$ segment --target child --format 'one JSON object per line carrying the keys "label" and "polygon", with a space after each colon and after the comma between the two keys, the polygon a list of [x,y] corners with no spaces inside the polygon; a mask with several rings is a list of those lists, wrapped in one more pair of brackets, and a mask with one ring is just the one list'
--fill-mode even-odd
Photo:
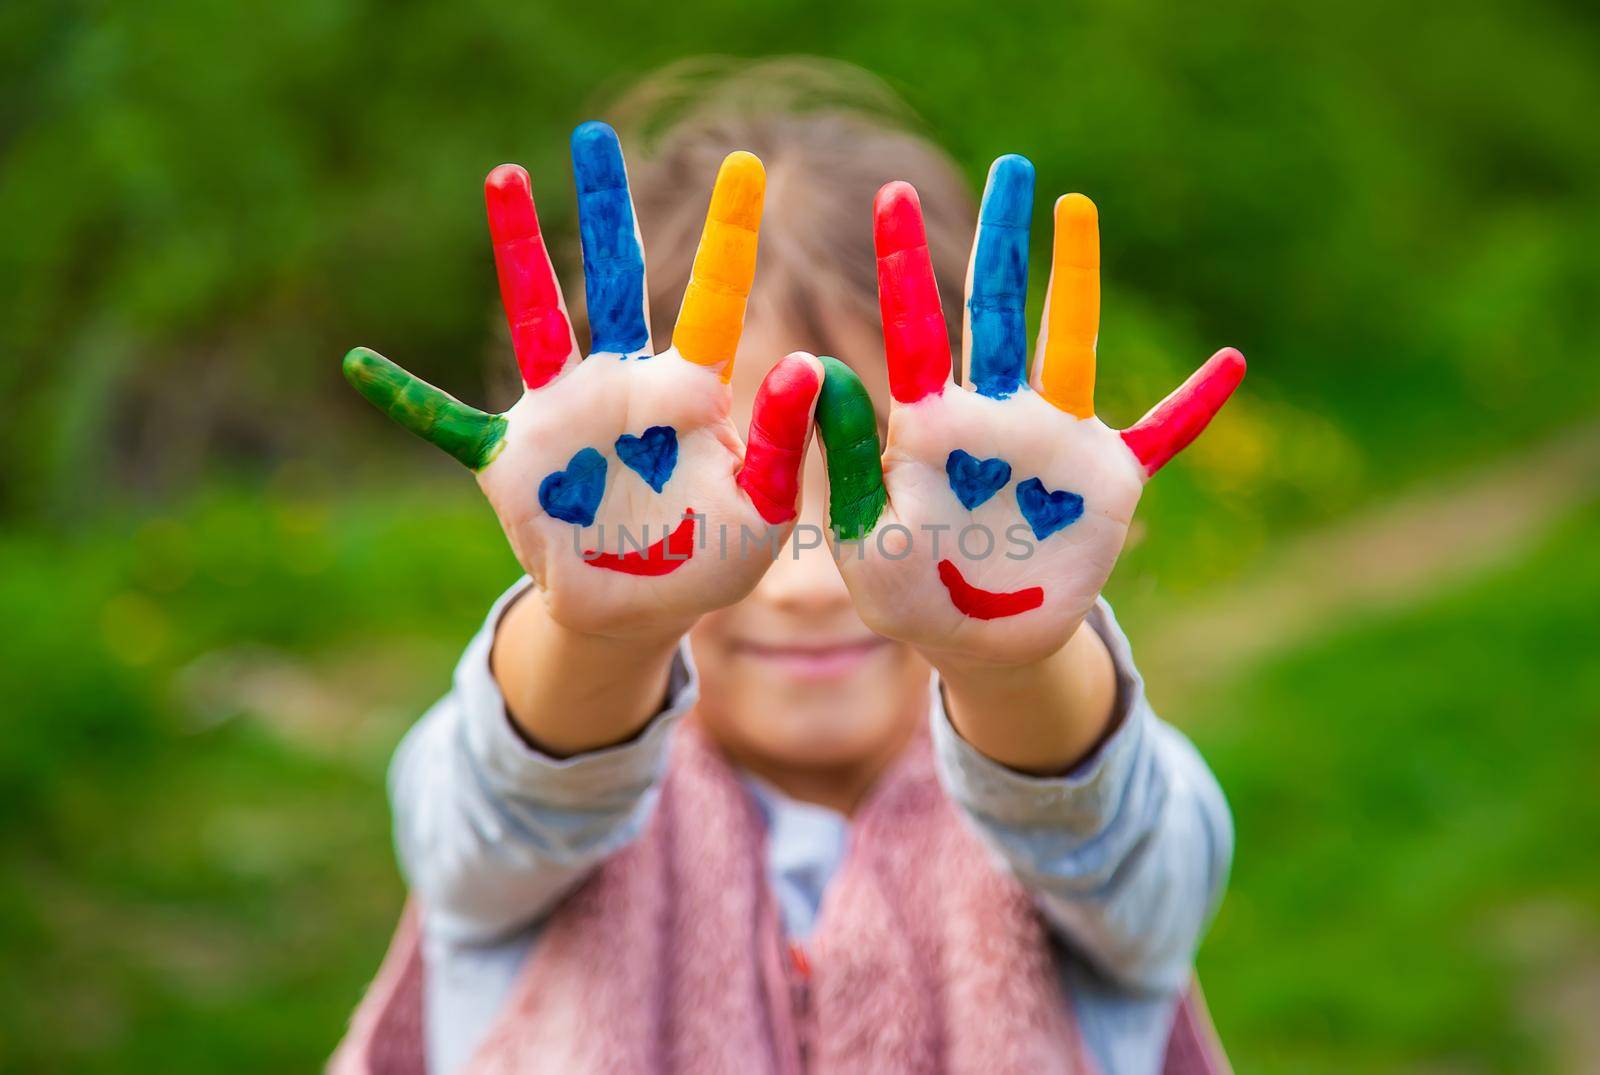
{"label": "child", "polygon": [[[486,186],[494,253],[525,394],[503,417],[468,409],[361,348],[346,358],[346,374],[376,404],[474,469],[528,575],[497,602],[457,668],[453,690],[405,737],[390,774],[400,858],[414,895],[396,942],[333,1065],[342,1072],[1139,1072],[1224,1070],[1190,981],[1192,953],[1225,885],[1233,837],[1224,797],[1192,745],[1151,712],[1126,639],[1100,596],[1145,480],[1198,433],[1242,377],[1243,359],[1225,350],[1143,421],[1119,435],[1092,417],[1099,244],[1093,204],[1075,194],[1056,203],[1052,278],[1036,359],[1027,370],[1023,322],[1033,169],[1018,156],[995,162],[968,267],[973,211],[953,166],[933,147],[860,108],[797,109],[770,93],[816,83],[816,69],[768,65],[727,81],[687,111],[630,178],[611,128],[585,123],[573,136],[591,347],[582,362],[520,168],[496,168]],[[727,146],[753,147],[723,160],[692,266],[701,185]],[[670,346],[657,355],[647,319],[683,295]],[[965,331],[951,334],[942,315],[965,295]],[[824,451],[807,453],[814,415]],[[953,384],[951,340],[964,347]]]}

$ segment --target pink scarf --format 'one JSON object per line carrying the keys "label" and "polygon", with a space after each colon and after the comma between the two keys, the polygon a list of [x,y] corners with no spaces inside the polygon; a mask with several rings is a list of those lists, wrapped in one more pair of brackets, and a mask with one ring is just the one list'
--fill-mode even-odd
{"label": "pink scarf", "polygon": [[[785,946],[764,874],[764,826],[749,792],[692,720],[678,730],[660,802],[644,835],[607,861],[553,912],[496,1022],[465,1070],[472,1075],[519,1072],[792,1075],[807,1073],[1094,1073],[1097,1068],[1083,1045],[1061,989],[1043,926],[1024,888],[1003,872],[945,795],[936,778],[927,736],[917,738],[853,816],[850,851],[828,888],[811,938],[802,951]],[[337,1075],[420,1075],[424,1071],[421,956],[415,907],[408,908],[382,967],[329,1068]],[[1166,1075],[1211,1075],[1228,1070],[1196,994],[1185,998],[1167,1048]]]}

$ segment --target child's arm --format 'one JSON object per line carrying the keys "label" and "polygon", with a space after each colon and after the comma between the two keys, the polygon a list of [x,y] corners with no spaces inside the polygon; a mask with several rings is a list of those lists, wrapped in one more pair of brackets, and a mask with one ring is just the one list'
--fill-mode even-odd
{"label": "child's arm", "polygon": [[491,669],[505,701],[505,709],[525,738],[555,758],[577,755],[629,740],[661,706],[670,669],[682,637],[679,633],[618,639],[572,630],[553,618],[544,603],[536,599],[515,602],[501,619],[491,654]]}
{"label": "child's arm", "polygon": [[990,759],[1023,773],[1060,774],[1079,764],[1112,731],[1117,689],[1116,670],[1106,644],[1086,620],[1061,648],[1041,660],[1020,664],[974,660],[959,654],[939,654],[937,660],[950,720],[963,739]]}
{"label": "child's arm", "polygon": [[1107,731],[1111,668],[1097,639],[1082,629],[1117,560],[1145,481],[1200,433],[1243,378],[1244,360],[1236,350],[1221,350],[1164,402],[1128,430],[1114,431],[1094,415],[1093,396],[1099,305],[1099,241],[1095,207],[1079,194],[1057,201],[1053,267],[1036,359],[1028,370],[1024,326],[1028,230],[1033,192],[1032,166],[1013,155],[996,161],[985,192],[968,282],[965,389],[951,381],[951,356],[916,191],[903,182],[880,190],[875,209],[879,282],[891,394],[888,440],[880,458],[871,403],[854,372],[829,358],[817,415],[830,481],[830,522],[844,540],[839,566],[862,619],[877,632],[915,644],[947,680],[953,721],[968,740],[1001,763],[1027,772],[1061,772],[1079,762]]}
{"label": "child's arm", "polygon": [[458,945],[493,942],[538,919],[593,868],[642,832],[654,802],[653,791],[663,774],[671,729],[696,700],[697,689],[686,646],[670,657],[635,733],[615,745],[560,757],[540,749],[509,719],[507,700],[491,671],[491,656],[506,645],[505,629],[518,609],[538,606],[530,583],[524,581],[498,602],[458,663],[452,689],[407,736],[391,764],[389,786],[399,856],[410,887],[426,910],[429,933]]}
{"label": "child's arm", "polygon": [[1219,904],[1231,862],[1234,832],[1228,807],[1216,780],[1188,740],[1152,713],[1127,642],[1108,607],[1100,603],[1083,629],[1101,639],[1115,672],[1115,699],[1108,738],[1065,776],[1033,776],[1002,765],[963,738],[953,722],[953,710],[933,713],[936,753],[944,786],[1014,873],[1029,888],[1054,930],[1095,969],[1126,989],[1174,992],[1187,984],[1200,934]]}
{"label": "child's arm", "polygon": [[[1022,157],[997,160],[984,195],[968,282],[963,387],[953,383],[951,355],[916,192],[904,182],[883,187],[875,205],[879,283],[892,402],[887,443],[880,458],[870,400],[851,370],[829,359],[817,416],[830,476],[830,522],[844,540],[839,566],[862,619],[877,632],[915,644],[941,674],[949,716],[937,723],[953,768],[962,753],[993,770],[1010,806],[955,788],[974,817],[1015,818],[1041,845],[1040,859],[1010,855],[1018,874],[1034,882],[1059,925],[1122,981],[1165,983],[1177,954],[1186,960],[1221,875],[1213,856],[1229,826],[1220,797],[1189,794],[1214,785],[1202,764],[1129,697],[1118,710],[1116,680],[1137,681],[1109,636],[1088,623],[1123,544],[1144,483],[1203,430],[1242,379],[1245,361],[1235,350],[1221,350],[1172,395],[1128,430],[1114,431],[1095,416],[1093,398],[1099,306],[1099,244],[1096,208],[1079,194],[1057,200],[1051,279],[1034,362],[1027,362],[1024,306],[1034,171]],[[1207,845],[1183,842],[1201,828],[1213,834]],[[1205,879],[1197,885],[1163,882],[1169,876]],[[1065,774],[1053,781],[1024,774]]]}
{"label": "child's arm", "polygon": [[[508,412],[494,416],[470,408],[363,347],[345,356],[345,375],[376,407],[473,469],[532,585],[503,621],[495,617],[491,678],[488,633],[464,659],[453,693],[418,729],[393,770],[403,856],[434,921],[455,915],[466,932],[490,934],[535,911],[547,894],[617,844],[620,822],[645,807],[660,723],[639,734],[663,702],[675,647],[697,617],[748,595],[770,561],[705,554],[706,531],[787,533],[795,518],[801,463],[823,374],[815,357],[796,352],[777,363],[760,386],[747,444],[732,425],[729,382],[753,275],[765,179],[760,162],[748,153],[731,153],[718,173],[700,245],[670,346],[656,354],[648,327],[644,263],[620,146],[610,127],[591,122],[576,129],[572,142],[592,349],[582,360],[542,237],[526,172],[506,164],[489,175],[484,190],[502,297],[525,392]],[[528,837],[501,852],[501,835]]]}
{"label": "child's arm", "polygon": [[785,537],[795,515],[799,467],[821,378],[818,360],[799,352],[775,364],[759,390],[748,445],[732,424],[729,381],[753,274],[765,179],[758,159],[734,152],[722,164],[671,347],[655,354],[646,319],[644,265],[619,143],[610,128],[590,122],[572,136],[593,352],[582,360],[542,238],[526,173],[511,164],[493,170],[485,186],[502,295],[525,391],[506,413],[494,416],[470,408],[363,347],[350,352],[343,363],[347,379],[388,416],[471,467],[549,618],[572,638],[657,651],[706,612],[739,601],[757,584],[768,563],[757,557],[730,559],[704,554],[706,531],[774,528]]}

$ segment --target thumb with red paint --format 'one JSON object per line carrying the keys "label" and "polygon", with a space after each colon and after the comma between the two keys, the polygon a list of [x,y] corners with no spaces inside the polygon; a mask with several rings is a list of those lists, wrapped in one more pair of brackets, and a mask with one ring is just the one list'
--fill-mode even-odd
{"label": "thumb with red paint", "polygon": [[823,368],[820,360],[805,351],[791,353],[775,365],[763,379],[755,398],[746,444],[745,457],[735,480],[764,520],[773,525],[786,525],[798,515],[802,468],[813,427],[816,404],[823,385]]}

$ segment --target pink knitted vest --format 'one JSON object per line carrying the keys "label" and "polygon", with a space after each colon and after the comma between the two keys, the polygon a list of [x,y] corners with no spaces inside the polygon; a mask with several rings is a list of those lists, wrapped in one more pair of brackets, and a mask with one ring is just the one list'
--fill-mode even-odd
{"label": "pink knitted vest", "polygon": [[[918,737],[853,816],[850,850],[828,888],[812,936],[802,952],[785,946],[764,873],[764,826],[749,793],[693,720],[678,729],[659,805],[641,837],[609,859],[553,912],[493,1027],[465,1070],[470,1073],[773,1075],[816,1073],[1091,1073],[1096,1070],[1079,1037],[1038,915],[1023,888],[1000,869],[945,795],[936,778],[927,736]],[[422,1005],[423,973],[415,907],[411,907],[330,1068],[337,1075],[421,1075],[424,1069]],[[1166,1075],[1213,1075],[1227,1070],[1197,995],[1185,997],[1168,1047]]]}

